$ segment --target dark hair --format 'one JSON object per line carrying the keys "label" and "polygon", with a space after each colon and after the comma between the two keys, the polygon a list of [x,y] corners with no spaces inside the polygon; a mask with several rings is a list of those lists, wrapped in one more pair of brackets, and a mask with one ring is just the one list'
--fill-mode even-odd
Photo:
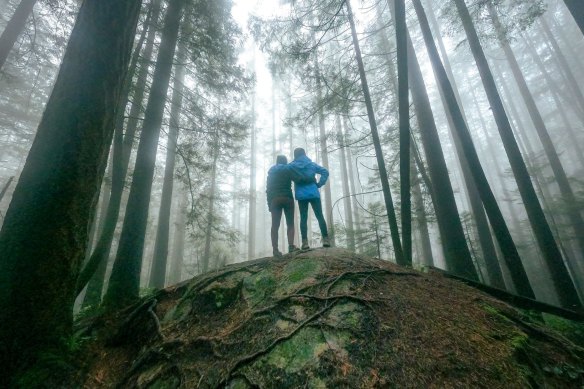
{"label": "dark hair", "polygon": [[295,159],[301,156],[307,155],[304,149],[302,148],[296,148],[294,151],[294,157]]}
{"label": "dark hair", "polygon": [[276,159],[276,163],[279,164],[286,164],[288,163],[287,158],[286,156],[282,155],[278,155]]}

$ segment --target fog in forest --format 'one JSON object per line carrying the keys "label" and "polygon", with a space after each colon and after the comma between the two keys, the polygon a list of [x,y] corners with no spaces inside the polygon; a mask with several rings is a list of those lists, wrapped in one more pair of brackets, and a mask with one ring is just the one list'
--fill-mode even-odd
{"label": "fog in forest", "polygon": [[[476,281],[557,306],[581,309],[584,294],[584,45],[582,4],[572,0],[411,0],[397,10],[393,0],[358,1],[146,0],[134,10],[137,29],[123,32],[130,38],[110,46],[111,66],[120,68],[118,76],[107,74],[109,65],[97,64],[77,80],[67,81],[93,43],[89,32],[72,28],[88,0],[0,0],[0,115],[0,223],[4,223],[1,256],[18,247],[53,241],[77,259],[66,268],[75,269],[76,310],[101,303],[116,304],[153,288],[171,285],[222,266],[273,255],[266,191],[267,173],[280,154],[292,161],[294,148],[304,148],[308,157],[331,173],[320,194],[332,245],[418,269],[436,267]],[[116,89],[113,95],[100,101],[79,103],[79,97],[103,76],[96,90]],[[308,210],[308,246],[321,247],[323,238],[313,212]],[[93,128],[93,135],[69,136],[59,128]],[[279,251],[288,252],[284,217],[279,230]],[[11,230],[33,237],[29,244],[15,243]],[[301,246],[297,204],[294,245]],[[62,257],[66,253],[47,248],[38,255]],[[94,126],[95,112],[105,112],[103,123]],[[33,226],[61,219],[41,230]],[[28,233],[17,224],[33,225]]]}

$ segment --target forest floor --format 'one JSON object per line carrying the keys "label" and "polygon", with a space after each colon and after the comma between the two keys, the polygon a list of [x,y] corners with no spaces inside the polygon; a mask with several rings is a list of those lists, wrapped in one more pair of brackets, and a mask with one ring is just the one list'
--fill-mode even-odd
{"label": "forest floor", "polygon": [[458,281],[449,279],[438,273],[425,273],[399,267],[388,262],[360,256],[341,249],[318,249],[278,258],[266,258],[229,266],[198,276],[187,282],[165,289],[114,315],[101,315],[78,320],[77,337],[85,340],[77,356],[78,371],[69,381],[74,387],[97,388],[274,388],[475,387],[582,387],[584,380],[584,350],[550,327],[581,328],[567,321],[547,315],[547,325],[538,314],[527,314]]}

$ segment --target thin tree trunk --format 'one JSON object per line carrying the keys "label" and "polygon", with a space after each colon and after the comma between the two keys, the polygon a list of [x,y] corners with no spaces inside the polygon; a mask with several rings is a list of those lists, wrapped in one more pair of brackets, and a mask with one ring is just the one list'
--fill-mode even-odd
{"label": "thin tree trunk", "polygon": [[411,169],[414,179],[412,187],[412,193],[416,218],[416,222],[420,238],[421,254],[421,263],[426,266],[434,266],[434,261],[432,251],[427,219],[421,187],[417,169],[413,159],[411,161]]}
{"label": "thin tree trunk", "polygon": [[576,105],[579,107],[581,112],[584,112],[584,96],[565,56],[559,46],[558,43],[550,29],[548,24],[544,18],[540,18],[540,24],[548,40],[552,47],[552,54],[559,63],[561,72],[565,77],[567,81],[567,86],[571,91],[576,101]]}
{"label": "thin tree trunk", "polygon": [[[153,32],[154,28],[146,28],[151,20],[157,21],[160,8],[160,0],[156,0],[149,9],[141,35],[135,48],[119,104],[115,124],[115,129],[112,150],[112,162],[111,189],[106,213],[102,229],[91,255],[79,275],[76,288],[78,295],[90,280],[92,285],[88,287],[85,298],[88,304],[94,305],[100,302],[105,277],[106,267],[104,263],[109,259],[111,246],[118,220],[128,164],[135,131],[128,127],[125,139],[123,133],[124,116],[134,75],[138,62],[140,51],[144,43],[147,29]],[[146,74],[142,78],[138,77],[137,89],[144,90],[146,82]],[[150,57],[146,57],[145,63],[150,61]],[[143,52],[147,54],[148,45]],[[87,299],[98,299],[92,302]],[[150,47],[150,56],[152,51]]]}
{"label": "thin tree trunk", "polygon": [[179,195],[179,202],[175,214],[176,215],[175,222],[175,231],[173,237],[173,243],[172,258],[168,280],[171,285],[175,284],[181,281],[182,277],[182,270],[184,261],[185,249],[186,225],[188,209],[188,201],[187,192],[183,189]]}
{"label": "thin tree trunk", "polygon": [[3,199],[9,188],[15,177],[13,176],[11,176],[5,184],[0,193],[0,202]]}
{"label": "thin tree trunk", "polygon": [[[584,253],[584,221],[581,214],[581,210],[576,206],[577,202],[564,169],[561,163],[546,126],[531,94],[509,43],[505,40],[499,20],[493,5],[489,2],[489,12],[497,31],[499,40],[519,89],[544,150],[566,206],[569,208],[568,217],[573,228],[580,253]],[[554,245],[557,252],[553,264],[552,275],[561,301],[566,307],[577,308],[582,306],[577,296],[575,286],[569,275],[559,250],[554,240]]]}
{"label": "thin tree trunk", "polygon": [[[356,243],[356,247],[359,252],[362,252],[361,247],[363,240],[360,213],[360,207],[359,205],[355,182],[355,174],[353,168],[353,160],[351,150],[348,145],[345,149],[348,171],[348,179],[352,202],[353,217]],[[348,129],[347,116],[343,115],[342,119],[343,135],[346,143],[347,137]]]}
{"label": "thin tree trunk", "polygon": [[[319,134],[319,144],[321,152],[322,166],[329,171],[329,162],[327,146],[327,136],[325,126],[325,117],[323,108],[321,78],[321,76],[318,64],[318,59],[315,63],[316,91],[317,95],[318,112]],[[333,247],[335,246],[334,225],[332,205],[331,185],[331,181],[330,179],[324,187],[325,197],[325,218],[331,232],[332,232],[329,237]]]}
{"label": "thin tree trunk", "polygon": [[17,185],[0,234],[0,320],[3,329],[0,333],[0,361],[3,371],[0,377],[0,386],[7,387],[16,369],[36,362],[37,352],[43,349],[60,346],[71,334],[73,321],[72,310],[75,298],[75,281],[84,256],[88,232],[106,165],[113,132],[117,105],[127,71],[139,13],[141,1],[86,0],[81,7],[67,47],[57,79],[38,128],[37,133]]}
{"label": "thin tree trunk", "polygon": [[352,39],[360,76],[363,95],[365,101],[372,138],[376,156],[381,183],[388,219],[395,257],[397,263],[404,264],[405,262],[401,244],[397,221],[389,184],[389,180],[377,127],[376,121],[363,62],[352,11],[350,3],[350,0],[346,0],[345,4],[347,9],[347,14],[351,30]]}
{"label": "thin tree trunk", "polygon": [[[173,95],[172,94],[169,130],[167,144],[167,148],[164,179],[161,197],[160,208],[158,218],[157,232],[155,241],[153,262],[150,274],[150,287],[161,288],[165,287],[166,272],[169,244],[170,222],[176,156],[177,142],[179,134],[181,109],[182,111],[185,73],[185,64],[187,56],[187,48],[185,42],[181,42],[177,53],[174,78]],[[187,32],[191,30],[187,23],[183,28],[183,39],[187,39]]]}
{"label": "thin tree trunk", "polygon": [[[256,199],[257,195],[256,186],[256,145],[255,100],[255,88],[252,92],[251,100],[252,119],[251,138],[250,161],[250,174],[249,197],[248,235],[248,260],[254,259],[256,252],[255,248],[256,208]],[[255,53],[254,55],[254,75],[255,73]]]}
{"label": "thin tree trunk", "polygon": [[209,190],[209,206],[206,223],[207,223],[205,234],[205,240],[204,253],[202,259],[202,272],[205,273],[209,270],[210,255],[212,235],[215,220],[214,209],[216,193],[217,167],[219,155],[220,154],[219,145],[216,138],[216,143],[212,152],[214,153],[212,165],[210,189]]}
{"label": "thin tree trunk", "polygon": [[18,38],[25,28],[27,19],[31,14],[35,5],[38,0],[21,0],[10,20],[8,22],[4,30],[0,36],[0,69],[2,69],[10,52],[14,46]]}
{"label": "thin tree trunk", "polygon": [[353,222],[353,215],[351,203],[351,194],[349,188],[349,180],[347,168],[347,161],[345,147],[346,149],[346,143],[343,134],[340,117],[337,115],[335,119],[335,126],[337,129],[337,138],[340,151],[340,166],[342,185],[343,201],[346,224],[347,245],[349,250],[355,251],[355,234]]}
{"label": "thin tree trunk", "polygon": [[139,298],[140,275],[151,192],[155,166],[156,154],[166,99],[170,78],[180,22],[185,0],[171,0],[168,5],[150,93],[145,115],[128,202],[117,253],[104,302],[109,308],[115,308],[123,306],[134,301]]}

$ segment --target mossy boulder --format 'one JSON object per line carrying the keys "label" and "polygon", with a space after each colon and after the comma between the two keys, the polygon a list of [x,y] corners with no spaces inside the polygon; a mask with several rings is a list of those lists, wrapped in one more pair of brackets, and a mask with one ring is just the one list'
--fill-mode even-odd
{"label": "mossy boulder", "polygon": [[[85,369],[71,381],[86,387],[163,388],[283,388],[488,387],[581,387],[584,383],[583,350],[563,336],[512,307],[462,283],[433,273],[427,274],[337,249],[320,249],[286,256],[282,259],[269,258],[228,266],[216,271],[198,276],[186,283],[160,291],[152,298],[106,319],[95,319],[84,334],[95,337],[82,358]],[[108,344],[108,334],[121,332],[130,317],[136,332],[136,319],[142,318],[148,331],[130,344]],[[553,318],[554,327],[572,328]]]}

